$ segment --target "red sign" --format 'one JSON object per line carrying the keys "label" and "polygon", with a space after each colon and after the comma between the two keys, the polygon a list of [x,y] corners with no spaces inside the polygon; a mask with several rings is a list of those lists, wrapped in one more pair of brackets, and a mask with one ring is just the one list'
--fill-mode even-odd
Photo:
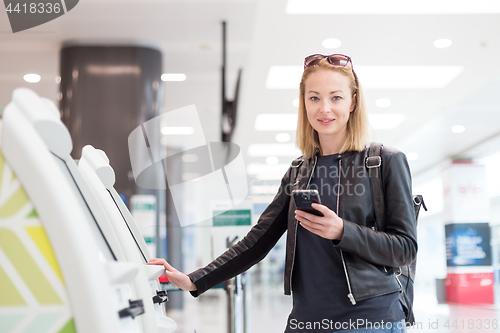
{"label": "red sign", "polygon": [[494,277],[493,273],[469,273],[465,274],[447,273],[446,284],[447,302],[451,303],[468,304],[494,304]]}

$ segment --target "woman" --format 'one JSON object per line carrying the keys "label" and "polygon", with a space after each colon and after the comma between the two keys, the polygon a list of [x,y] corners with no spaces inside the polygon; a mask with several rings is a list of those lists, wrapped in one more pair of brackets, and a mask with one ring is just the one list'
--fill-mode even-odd
{"label": "woman", "polygon": [[[354,331],[403,332],[405,314],[399,300],[399,286],[393,268],[409,264],[415,259],[417,250],[415,218],[412,205],[410,171],[404,154],[392,148],[382,147],[382,178],[386,211],[386,227],[384,232],[377,230],[369,179],[365,164],[367,153],[367,117],[361,89],[350,58],[344,55],[312,55],[305,59],[303,76],[300,85],[300,96],[297,143],[304,155],[294,161],[283,178],[278,193],[246,237],[207,266],[187,275],[177,271],[162,259],[153,259],[149,264],[164,264],[169,281],[196,297],[210,288],[244,271],[262,259],[272,248],[284,232],[288,231],[284,282],[285,294],[293,294],[293,308],[288,320],[286,332],[313,332]],[[323,204],[312,205],[325,216],[316,216],[296,209],[290,192],[295,189],[318,189]]]}

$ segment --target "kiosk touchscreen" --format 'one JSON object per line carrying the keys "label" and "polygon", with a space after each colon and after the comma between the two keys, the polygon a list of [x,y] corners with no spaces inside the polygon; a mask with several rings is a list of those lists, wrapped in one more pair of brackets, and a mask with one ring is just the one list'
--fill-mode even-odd
{"label": "kiosk touchscreen", "polygon": [[118,240],[109,223],[103,223],[106,216],[96,199],[92,200],[90,187],[80,187],[84,182],[74,162],[70,157],[72,146],[70,135],[60,120],[58,110],[52,102],[40,98],[29,89],[16,89],[14,93],[12,102],[5,108],[1,125],[0,164],[0,326],[3,332],[100,332],[157,332],[156,328],[149,330],[144,329],[145,302],[138,295],[134,281],[141,271],[139,265],[126,261]]}
{"label": "kiosk touchscreen", "polygon": [[128,261],[136,263],[141,266],[148,278],[150,297],[154,305],[157,326],[162,329],[162,332],[174,332],[176,328],[175,322],[170,318],[165,315],[164,303],[167,299],[166,291],[162,291],[158,279],[163,272],[163,266],[151,266],[146,264],[151,258],[143,238],[129,211],[116,191],[113,187],[115,180],[114,172],[109,164],[109,160],[104,152],[89,145],[83,148],[82,152],[82,156],[78,163],[78,167],[98,197],[115,229]]}

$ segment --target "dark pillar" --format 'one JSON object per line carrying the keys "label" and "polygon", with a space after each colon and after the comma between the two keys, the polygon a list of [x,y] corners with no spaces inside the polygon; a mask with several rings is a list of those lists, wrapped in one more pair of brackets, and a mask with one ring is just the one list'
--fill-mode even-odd
{"label": "dark pillar", "polygon": [[60,90],[61,94],[60,109],[63,114],[62,120],[70,131],[74,146],[72,154],[73,158],[80,158],[83,146],[90,144],[105,151],[116,174],[115,188],[119,193],[126,194],[128,198],[137,191],[132,175],[128,149],[128,135],[138,126],[158,115],[162,97],[161,90],[162,59],[161,52],[152,48],[129,46],[65,46],[61,51],[61,59],[60,70],[61,74]]}

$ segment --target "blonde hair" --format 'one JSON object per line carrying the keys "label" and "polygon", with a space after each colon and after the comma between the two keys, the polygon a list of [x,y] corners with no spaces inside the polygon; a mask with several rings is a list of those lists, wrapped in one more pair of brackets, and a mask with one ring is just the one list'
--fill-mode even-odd
{"label": "blonde hair", "polygon": [[321,60],[318,64],[305,68],[302,77],[300,84],[298,119],[296,138],[296,143],[306,158],[312,158],[317,147],[322,155],[322,151],[317,131],[311,125],[308,120],[305,105],[305,82],[309,75],[319,70],[330,70],[338,72],[350,79],[350,86],[353,98],[355,95],[355,109],[350,113],[346,128],[346,139],[341,149],[340,153],[347,151],[364,151],[369,136],[368,121],[364,97],[358,78],[354,70],[349,67],[340,67],[329,64],[326,58]]}

